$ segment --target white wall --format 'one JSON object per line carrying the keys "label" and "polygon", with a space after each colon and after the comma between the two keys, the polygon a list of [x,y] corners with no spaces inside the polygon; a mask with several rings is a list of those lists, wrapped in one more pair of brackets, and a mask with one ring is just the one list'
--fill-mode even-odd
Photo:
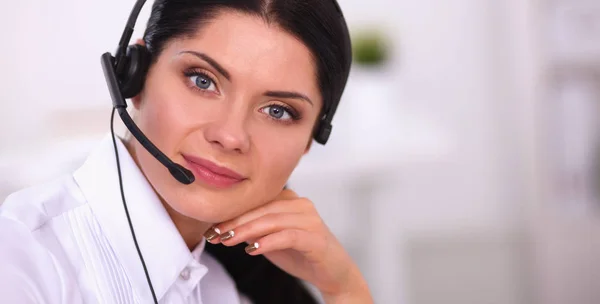
{"label": "white wall", "polygon": [[[529,134],[520,135],[521,128],[526,126],[527,108],[520,104],[526,97],[515,78],[522,81],[531,73],[529,65],[521,66],[521,56],[531,56],[518,27],[529,21],[528,8],[524,2],[472,1],[428,1],[371,1],[366,8],[363,1],[342,1],[347,17],[359,24],[368,24],[382,20],[391,31],[397,46],[392,74],[387,108],[380,108],[380,102],[368,100],[358,87],[350,87],[345,96],[345,103],[365,107],[372,103],[377,105],[372,111],[380,109],[381,117],[376,123],[350,119],[351,115],[341,111],[336,125],[366,125],[370,130],[358,134],[371,136],[369,152],[363,155],[371,165],[370,169],[347,174],[376,182],[368,190],[374,193],[366,201],[356,202],[343,195],[353,188],[353,182],[339,190],[338,181],[331,182],[331,190],[314,191],[313,197],[318,197],[330,217],[353,216],[338,211],[345,203],[370,215],[371,220],[349,221],[351,225],[370,226],[369,236],[355,235],[356,242],[367,240],[369,255],[363,258],[366,270],[381,303],[483,303],[523,303],[527,296],[520,285],[525,279],[520,271],[527,271],[521,260],[521,236],[522,206],[526,205],[527,172],[523,166],[525,150],[524,142]],[[324,159],[336,159],[336,151],[332,149],[318,156]],[[368,78],[359,71],[355,74],[355,84],[365,83]],[[390,110],[398,117],[396,122],[385,121]],[[431,270],[427,263],[457,267],[452,269],[442,267]],[[351,155],[347,164],[364,163],[361,159]],[[317,155],[310,155],[307,160],[319,163]],[[370,173],[378,168],[386,168],[383,174]],[[346,230],[356,233],[360,228]],[[361,202],[372,207],[360,207]],[[326,208],[332,201],[335,207]],[[438,279],[447,275],[450,280]]]}

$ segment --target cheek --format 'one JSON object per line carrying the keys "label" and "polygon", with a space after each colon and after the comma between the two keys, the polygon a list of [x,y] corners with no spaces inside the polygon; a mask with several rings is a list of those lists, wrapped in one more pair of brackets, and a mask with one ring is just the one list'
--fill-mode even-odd
{"label": "cheek", "polygon": [[304,140],[304,136],[296,136],[281,140],[261,139],[256,139],[257,151],[255,167],[257,173],[257,181],[269,189],[269,193],[276,192],[275,195],[280,191],[287,181],[303,155],[307,144]]}
{"label": "cheek", "polygon": [[169,86],[166,83],[162,85],[152,85],[153,90],[147,92],[146,98],[143,98],[140,109],[140,127],[150,140],[163,152],[168,156],[172,156],[172,153],[177,150],[178,144],[186,134],[186,126],[181,118],[185,112],[180,101],[181,99],[174,90],[169,90]]}
{"label": "cheek", "polygon": [[[174,90],[170,90],[169,83],[164,81],[159,85],[151,80],[149,85],[145,86],[150,89],[144,92],[140,106],[137,124],[142,131],[156,147],[177,163],[181,163],[181,159],[176,156],[181,144],[187,133],[187,128],[184,122],[180,119],[182,115],[182,106],[178,103],[181,99]],[[173,188],[178,189],[182,186],[170,175],[167,169],[136,141],[136,151],[142,170],[155,190],[162,197],[166,199],[171,197],[168,192]]]}

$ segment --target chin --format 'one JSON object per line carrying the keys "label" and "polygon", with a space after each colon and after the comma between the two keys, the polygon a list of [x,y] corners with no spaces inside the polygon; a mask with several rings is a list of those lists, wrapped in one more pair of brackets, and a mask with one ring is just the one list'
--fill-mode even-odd
{"label": "chin", "polygon": [[214,223],[218,223],[229,220],[238,216],[247,208],[240,204],[249,203],[248,201],[241,201],[239,197],[230,194],[222,193],[211,193],[211,191],[197,191],[194,195],[179,199],[173,203],[168,202],[172,209],[185,216],[201,222]]}

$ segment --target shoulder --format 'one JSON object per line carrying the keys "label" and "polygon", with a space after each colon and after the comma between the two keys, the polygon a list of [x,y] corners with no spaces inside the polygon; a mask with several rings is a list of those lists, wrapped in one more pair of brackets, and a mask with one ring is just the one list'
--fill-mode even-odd
{"label": "shoulder", "polygon": [[52,249],[58,245],[53,244],[56,236],[52,224],[52,220],[85,202],[78,197],[76,185],[71,178],[65,177],[45,184],[24,189],[9,195],[0,207],[0,260],[2,264],[0,268],[0,296],[9,303],[61,303],[63,299],[63,285],[65,281],[64,265],[62,265]]}
{"label": "shoulder", "polygon": [[2,246],[0,250],[0,260],[3,264],[0,268],[0,293],[3,299],[10,303],[57,303],[60,298],[60,277],[52,257],[43,247],[39,245],[26,225],[9,218],[0,217],[0,242]]}
{"label": "shoulder", "polygon": [[8,219],[23,224],[29,231],[33,232],[46,224],[52,219],[69,211],[85,203],[85,200],[72,176],[68,175],[46,183],[26,188],[10,194],[0,206],[0,219]]}

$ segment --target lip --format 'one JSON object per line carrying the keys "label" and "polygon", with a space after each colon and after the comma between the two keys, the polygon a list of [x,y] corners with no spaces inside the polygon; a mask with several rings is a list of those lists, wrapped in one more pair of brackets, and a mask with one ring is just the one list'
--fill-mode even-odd
{"label": "lip", "polygon": [[183,155],[183,157],[186,161],[198,180],[202,181],[207,184],[219,188],[225,188],[230,187],[245,180],[247,178],[230,169],[218,165],[208,160],[190,155]]}

